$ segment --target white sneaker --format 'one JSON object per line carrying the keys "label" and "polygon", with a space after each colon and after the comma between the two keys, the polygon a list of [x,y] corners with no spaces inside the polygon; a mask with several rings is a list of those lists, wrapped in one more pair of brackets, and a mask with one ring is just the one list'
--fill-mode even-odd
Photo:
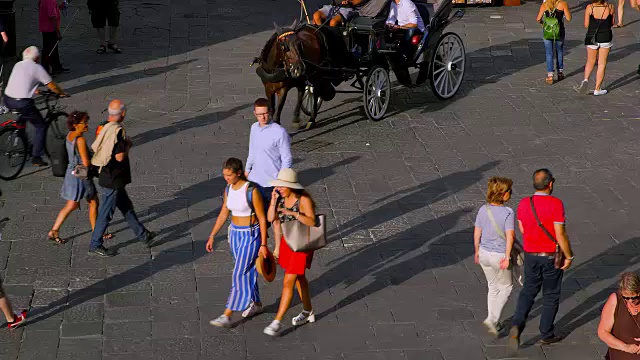
{"label": "white sneaker", "polygon": [[588,80],[586,79],[582,81],[579,86],[574,89],[582,95],[586,95],[588,90]]}
{"label": "white sneaker", "polygon": [[314,311],[302,311],[301,313],[292,319],[292,324],[293,326],[297,326],[302,325],[308,322],[312,323],[315,322],[315,316],[313,312]]}
{"label": "white sneaker", "polygon": [[494,335],[497,336],[499,332],[496,326],[497,325],[488,320],[490,319],[485,319],[483,322],[483,324],[487,329],[489,333]]}
{"label": "white sneaker", "polygon": [[602,90],[594,90],[593,94],[596,96],[604,95],[607,94],[608,91],[604,89],[600,89]]}
{"label": "white sneaker", "polygon": [[248,308],[244,311],[243,310],[242,317],[244,318],[248,318],[261,313],[263,312],[263,308],[262,305],[259,305],[254,302],[251,302]]}
{"label": "white sneaker", "polygon": [[218,327],[227,328],[231,326],[231,322],[230,318],[223,314],[217,318],[208,322],[212,325]]}
{"label": "white sneaker", "polygon": [[263,330],[264,334],[266,334],[270,336],[278,336],[280,333],[281,329],[281,325],[280,321],[276,320],[273,320],[270,325],[269,325]]}

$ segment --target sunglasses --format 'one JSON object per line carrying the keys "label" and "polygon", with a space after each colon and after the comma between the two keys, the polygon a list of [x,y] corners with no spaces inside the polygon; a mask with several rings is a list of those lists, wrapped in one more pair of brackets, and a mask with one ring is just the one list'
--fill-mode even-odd
{"label": "sunglasses", "polygon": [[637,296],[628,297],[624,296],[620,296],[625,300],[629,301],[632,300],[640,300],[640,295],[636,295]]}

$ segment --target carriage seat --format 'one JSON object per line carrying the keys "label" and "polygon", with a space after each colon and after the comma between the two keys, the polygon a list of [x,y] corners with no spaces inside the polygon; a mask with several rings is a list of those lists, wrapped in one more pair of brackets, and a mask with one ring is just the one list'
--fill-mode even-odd
{"label": "carriage seat", "polygon": [[[356,16],[349,22],[348,26],[352,29],[363,32],[374,31],[380,31],[384,29],[386,20],[389,12],[389,3],[388,3],[376,17],[368,17]],[[422,18],[424,24],[427,26],[431,23],[431,14],[435,13],[433,4],[426,1],[428,0],[413,0]]]}
{"label": "carriage seat", "polygon": [[435,14],[434,7],[434,5],[423,0],[422,1],[418,0],[415,0],[414,3],[416,6],[426,28],[427,27],[428,27],[431,21],[431,14]]}
{"label": "carriage seat", "polygon": [[361,32],[366,32],[375,31],[375,32],[384,30],[385,26],[386,17],[382,18],[383,17],[372,17],[374,18],[366,17],[356,16],[349,22],[348,27],[356,31]]}

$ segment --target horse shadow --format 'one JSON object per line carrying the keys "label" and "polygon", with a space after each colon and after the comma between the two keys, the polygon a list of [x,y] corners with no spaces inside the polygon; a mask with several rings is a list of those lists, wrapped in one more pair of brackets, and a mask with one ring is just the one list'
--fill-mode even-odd
{"label": "horse shadow", "polygon": [[147,143],[173,135],[179,132],[197,128],[209,126],[219,122],[236,114],[250,105],[248,104],[234,106],[228,110],[223,110],[211,113],[201,115],[191,118],[178,121],[164,127],[150,130],[137,134],[132,137],[132,141],[135,146],[141,146]]}

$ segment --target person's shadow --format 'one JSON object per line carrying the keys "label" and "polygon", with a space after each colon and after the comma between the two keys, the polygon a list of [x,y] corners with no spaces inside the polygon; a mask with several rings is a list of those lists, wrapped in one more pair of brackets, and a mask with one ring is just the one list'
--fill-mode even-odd
{"label": "person's shadow", "polygon": [[500,161],[493,161],[471,170],[455,172],[445,176],[410,188],[404,189],[375,201],[372,205],[385,204],[360,216],[339,225],[337,229],[328,232],[327,236],[330,241],[347,238],[357,232],[363,230],[365,231],[369,229],[393,220],[405,214],[421,209],[445,199],[479,182],[484,177],[485,173],[493,169],[498,165]]}
{"label": "person's shadow", "polygon": [[[565,314],[557,320],[555,326],[559,335],[567,336],[577,329],[589,323],[600,316],[601,310],[609,295],[617,290],[616,278],[624,271],[629,271],[640,262],[640,238],[636,237],[627,240],[608,249],[585,262],[569,269],[564,275],[563,286],[570,286],[571,296],[561,298],[561,305],[576,296],[578,292],[593,286],[600,286],[605,285],[606,287],[589,296],[577,306]],[[541,315],[543,299],[538,299],[534,305],[528,319]],[[537,337],[527,343],[533,343],[540,337]]]}

